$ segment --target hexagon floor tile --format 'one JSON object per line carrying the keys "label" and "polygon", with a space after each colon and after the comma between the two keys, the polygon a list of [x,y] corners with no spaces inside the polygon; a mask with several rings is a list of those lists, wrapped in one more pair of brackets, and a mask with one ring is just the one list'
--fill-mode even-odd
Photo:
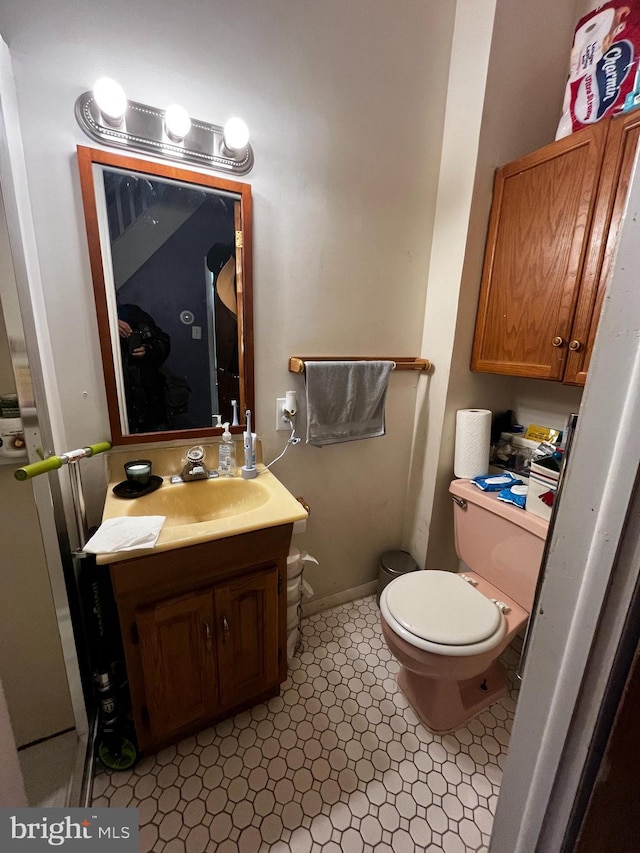
{"label": "hexagon floor tile", "polygon": [[302,642],[278,696],[139,762],[133,770],[121,773],[98,771],[93,784],[93,806],[136,806],[139,810],[141,853],[388,853],[487,851],[517,695],[517,651],[511,646],[502,657],[509,670],[511,695],[490,707],[458,731],[440,737],[424,729],[396,685],[397,664],[388,651],[382,637],[377,606],[373,595],[312,616],[303,621]]}

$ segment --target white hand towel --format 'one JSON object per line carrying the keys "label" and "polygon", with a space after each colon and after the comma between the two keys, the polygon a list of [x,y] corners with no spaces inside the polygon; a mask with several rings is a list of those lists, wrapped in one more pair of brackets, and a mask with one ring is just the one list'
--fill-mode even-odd
{"label": "white hand towel", "polygon": [[389,376],[394,367],[393,361],[305,361],[307,417],[307,443],[316,446],[321,446],[385,435],[384,408]]}
{"label": "white hand towel", "polygon": [[166,518],[165,516],[141,516],[137,517],[119,517],[106,520],[88,541],[83,550],[88,553],[99,554],[153,548]]}

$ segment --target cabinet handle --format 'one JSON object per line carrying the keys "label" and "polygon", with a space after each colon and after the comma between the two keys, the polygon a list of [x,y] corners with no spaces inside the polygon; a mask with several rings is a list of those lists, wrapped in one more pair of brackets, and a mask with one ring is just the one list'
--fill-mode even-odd
{"label": "cabinet handle", "polygon": [[582,346],[581,342],[577,340],[574,340],[569,343],[569,349],[572,351],[576,352],[580,350]]}
{"label": "cabinet handle", "polygon": [[564,344],[564,340],[561,336],[557,336],[553,338],[551,342],[554,347],[560,347]]}
{"label": "cabinet handle", "polygon": [[230,630],[229,624],[225,616],[222,620],[223,636],[223,642],[226,642],[227,636],[229,634]]}
{"label": "cabinet handle", "polygon": [[205,621],[204,625],[205,629],[205,632],[207,641],[210,641],[212,637],[211,629],[208,621]]}

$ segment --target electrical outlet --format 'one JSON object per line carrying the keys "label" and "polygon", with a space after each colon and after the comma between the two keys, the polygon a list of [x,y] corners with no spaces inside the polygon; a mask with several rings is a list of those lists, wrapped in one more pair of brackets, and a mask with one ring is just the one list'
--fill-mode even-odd
{"label": "electrical outlet", "polygon": [[286,398],[276,398],[276,431],[287,430],[290,428],[287,420],[284,420],[283,413],[286,401]]}

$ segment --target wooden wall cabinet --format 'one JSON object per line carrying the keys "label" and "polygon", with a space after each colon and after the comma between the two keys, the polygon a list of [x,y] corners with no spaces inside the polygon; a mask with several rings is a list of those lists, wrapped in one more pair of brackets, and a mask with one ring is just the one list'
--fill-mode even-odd
{"label": "wooden wall cabinet", "polygon": [[475,332],[471,370],[561,381],[582,386],[586,379],[601,309],[626,200],[640,132],[640,110],[587,127],[499,169],[496,173]]}
{"label": "wooden wall cabinet", "polygon": [[141,751],[148,752],[175,741],[245,707],[277,695],[280,683],[286,678],[286,562],[293,525],[286,525],[115,563],[110,569],[123,639],[138,744]]}

